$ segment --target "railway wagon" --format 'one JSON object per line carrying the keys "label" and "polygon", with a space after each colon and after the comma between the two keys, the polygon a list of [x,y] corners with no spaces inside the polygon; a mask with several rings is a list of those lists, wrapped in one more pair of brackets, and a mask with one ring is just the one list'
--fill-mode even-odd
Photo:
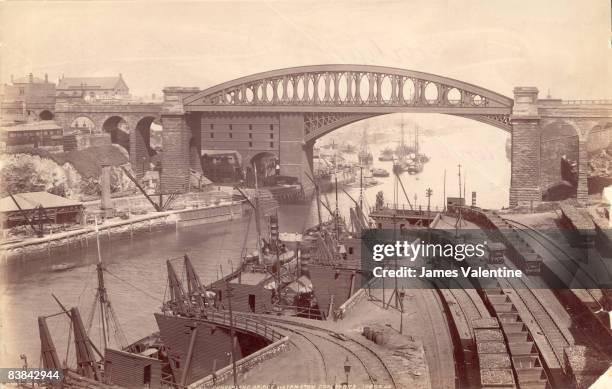
{"label": "railway wagon", "polygon": [[506,250],[506,246],[502,243],[496,242],[487,242],[485,246],[486,246],[486,253],[487,263],[492,264],[504,264],[504,258]]}
{"label": "railway wagon", "polygon": [[476,224],[485,231],[490,238],[505,245],[506,248],[505,255],[527,275],[537,275],[541,274],[541,265],[542,259],[507,221],[495,213],[476,207],[470,207],[448,206],[449,213],[458,214],[460,210],[462,217]]}
{"label": "railway wagon", "polygon": [[[503,334],[496,321],[493,325],[479,326],[474,328],[474,336],[476,344],[480,374],[480,384],[481,388],[516,388],[516,385],[511,360],[506,347]],[[475,321],[473,324],[478,325]]]}

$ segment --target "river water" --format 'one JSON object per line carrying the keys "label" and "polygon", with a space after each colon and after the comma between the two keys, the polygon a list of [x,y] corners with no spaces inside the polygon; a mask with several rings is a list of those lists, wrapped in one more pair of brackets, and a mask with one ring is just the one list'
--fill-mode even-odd
{"label": "river water", "polygon": [[[109,273],[105,277],[108,292],[121,326],[128,340],[134,341],[156,330],[153,313],[159,310],[166,291],[166,260],[189,254],[203,282],[208,283],[232,270],[238,262],[243,246],[255,248],[254,225],[246,218],[236,221],[167,230],[140,235],[137,239],[109,242],[101,241],[102,255]],[[38,335],[37,316],[57,313],[59,308],[51,296],[52,292],[67,306],[78,306],[85,322],[91,310],[97,285],[95,267],[97,252],[93,244],[89,248],[55,256],[52,260],[38,260],[0,268],[0,367],[22,366],[18,355],[25,353],[31,366],[39,365],[40,345]],[[444,169],[447,171],[446,196],[458,196],[457,164],[461,163],[463,175],[467,174],[467,198],[476,190],[478,205],[489,208],[500,208],[507,205],[510,169],[504,150],[506,136],[486,126],[475,128],[467,139],[465,133],[432,134],[421,137],[421,150],[431,158],[420,175],[414,176],[402,174],[402,180],[412,202],[417,195],[416,203],[426,205],[425,189],[432,188],[431,208],[443,207]],[[279,217],[282,231],[299,232],[317,221],[315,201],[309,204],[281,206]],[[60,359],[65,359],[68,338],[68,320],[63,315],[47,319]],[[364,195],[366,204],[373,205],[378,191],[384,191],[386,202],[393,202],[394,177],[380,179],[382,184],[366,189]],[[380,149],[394,144],[373,143],[370,147],[375,159],[374,166],[391,170],[391,162],[377,162]],[[77,264],[74,268],[60,272],[49,272],[50,261],[54,263],[67,262]],[[339,194],[339,207],[344,216],[352,203],[345,194]],[[94,322],[91,334],[93,341],[101,344],[97,319]],[[354,187],[346,189],[356,200],[359,195],[359,188]],[[331,192],[327,197],[333,207],[335,196]],[[72,346],[68,362],[74,361],[74,347]],[[400,189],[399,203],[406,203]]]}

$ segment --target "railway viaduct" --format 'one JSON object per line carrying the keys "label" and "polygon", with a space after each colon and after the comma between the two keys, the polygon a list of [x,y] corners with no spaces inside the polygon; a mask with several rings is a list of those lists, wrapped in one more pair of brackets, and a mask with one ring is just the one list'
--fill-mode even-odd
{"label": "railway viaduct", "polygon": [[[56,104],[55,118],[64,128],[78,116],[87,116],[98,126],[112,133],[119,119],[124,119],[129,129],[129,141],[125,141],[137,177],[143,175],[141,161],[150,154],[148,131],[151,121],[160,120],[163,128],[162,184],[167,190],[184,191],[188,188],[189,166],[200,158],[192,158],[208,150],[236,150],[246,164],[263,155],[274,156],[280,160],[281,174],[298,177],[307,188],[310,183],[306,176],[312,169],[313,146],[316,139],[348,124],[376,116],[392,113],[436,113],[459,116],[488,124],[493,128],[511,133],[512,146],[511,159],[510,206],[527,205],[541,201],[543,191],[561,179],[561,156],[578,162],[577,199],[583,203],[587,197],[588,152],[612,141],[612,101],[539,99],[536,87],[516,87],[512,98],[469,83],[432,74],[388,67],[360,65],[318,65],[289,68],[260,73],[233,80],[202,90],[198,88],[169,87],[164,89],[164,102],[159,104]],[[116,135],[113,142],[121,142]]]}
{"label": "railway viaduct", "polygon": [[56,123],[63,128],[65,133],[78,118],[88,118],[94,126],[93,131],[100,131],[110,134],[111,142],[122,146],[128,151],[132,168],[139,179],[144,175],[144,167],[148,165],[150,158],[153,153],[150,141],[150,127],[153,122],[159,123],[162,103],[142,103],[132,102],[110,103],[97,102],[93,103],[84,102],[75,104],[75,103],[56,102],[54,116]]}

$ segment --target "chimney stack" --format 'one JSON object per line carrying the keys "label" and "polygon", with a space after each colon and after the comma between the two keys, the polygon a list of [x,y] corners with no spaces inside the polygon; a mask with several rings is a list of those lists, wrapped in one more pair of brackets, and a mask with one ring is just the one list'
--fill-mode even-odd
{"label": "chimney stack", "polygon": [[111,191],[110,184],[111,186],[110,169],[110,165],[104,164],[101,167],[102,171],[100,180],[101,192],[101,197],[100,206],[101,210],[105,211],[106,217],[110,217],[114,216],[114,210],[112,205],[111,196]]}
{"label": "chimney stack", "polygon": [[45,73],[45,83],[48,83],[48,75],[49,74]]}
{"label": "chimney stack", "polygon": [[33,83],[33,73],[29,73],[29,83]]}

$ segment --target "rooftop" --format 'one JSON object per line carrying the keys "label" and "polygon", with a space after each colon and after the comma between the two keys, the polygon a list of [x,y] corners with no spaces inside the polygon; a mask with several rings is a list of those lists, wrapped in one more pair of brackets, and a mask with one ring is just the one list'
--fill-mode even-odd
{"label": "rooftop", "polygon": [[30,75],[28,76],[22,77],[11,80],[13,84],[17,84],[36,83],[48,83],[48,81],[44,79]]}
{"label": "rooftop", "polygon": [[117,76],[109,77],[66,77],[61,79],[56,89],[62,90],[63,89],[81,89],[85,87],[92,89],[114,89],[120,83],[124,82],[121,75]]}
{"label": "rooftop", "polygon": [[27,131],[44,130],[57,129],[61,129],[61,127],[57,125],[54,121],[37,121],[39,122],[21,123],[13,125],[6,125],[0,128],[0,130],[5,131]]}
{"label": "rooftop", "polygon": [[47,121],[43,120],[43,121],[32,122],[13,125],[8,125],[0,127],[0,131],[12,132],[17,131],[27,131],[50,130],[58,130],[62,128],[53,121]]}
{"label": "rooftop", "polygon": [[[45,208],[52,208],[74,206],[82,205],[82,203],[74,200],[69,199],[43,191],[39,192],[31,192],[21,193],[13,195],[22,210],[32,210],[41,205]],[[14,212],[20,210],[10,196],[8,196],[0,199],[0,212]]]}

